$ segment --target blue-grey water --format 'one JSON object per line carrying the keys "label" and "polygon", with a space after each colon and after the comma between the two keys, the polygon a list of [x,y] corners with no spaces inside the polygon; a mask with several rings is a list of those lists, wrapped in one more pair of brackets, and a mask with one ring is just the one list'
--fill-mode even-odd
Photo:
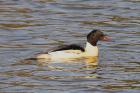
{"label": "blue-grey water", "polygon": [[[0,0],[0,93],[66,93],[140,93],[140,0]],[[36,54],[54,47],[60,45],[76,43],[77,44],[84,45],[86,41],[86,35],[93,29],[99,29],[112,37],[113,41],[109,42],[99,42],[99,56],[97,60],[94,60],[99,63],[96,67],[94,64],[96,62],[86,62],[83,60],[78,60],[70,62],[43,62],[43,63],[32,60],[28,61],[24,59],[29,58]]]}

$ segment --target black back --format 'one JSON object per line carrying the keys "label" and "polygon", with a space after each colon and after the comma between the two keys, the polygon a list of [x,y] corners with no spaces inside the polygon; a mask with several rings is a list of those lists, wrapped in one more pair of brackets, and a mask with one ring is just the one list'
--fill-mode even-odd
{"label": "black back", "polygon": [[70,44],[72,45],[67,45],[59,46],[56,48],[48,52],[52,52],[65,50],[80,50],[84,52],[85,51],[84,48],[81,47],[81,46],[74,44]]}

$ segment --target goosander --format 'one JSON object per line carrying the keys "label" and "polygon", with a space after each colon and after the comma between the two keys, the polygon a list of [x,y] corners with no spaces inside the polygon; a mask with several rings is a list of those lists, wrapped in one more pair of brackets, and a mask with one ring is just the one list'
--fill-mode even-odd
{"label": "goosander", "polygon": [[82,48],[82,47],[75,44],[70,45],[66,45],[50,51],[46,53],[40,54],[39,54],[35,57],[38,59],[47,59],[51,60],[60,59],[73,59],[85,57],[97,57],[98,55],[98,50],[97,43],[99,40],[102,41],[109,41],[110,39],[110,37],[106,35],[102,32],[99,30],[92,30],[87,36],[87,40],[85,48]]}

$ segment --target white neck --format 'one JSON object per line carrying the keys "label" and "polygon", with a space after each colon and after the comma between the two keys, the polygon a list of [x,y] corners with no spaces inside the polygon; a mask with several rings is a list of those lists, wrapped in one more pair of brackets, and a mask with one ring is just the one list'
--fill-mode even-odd
{"label": "white neck", "polygon": [[91,45],[88,41],[86,44],[85,51],[86,55],[89,56],[98,56],[98,47],[96,46]]}

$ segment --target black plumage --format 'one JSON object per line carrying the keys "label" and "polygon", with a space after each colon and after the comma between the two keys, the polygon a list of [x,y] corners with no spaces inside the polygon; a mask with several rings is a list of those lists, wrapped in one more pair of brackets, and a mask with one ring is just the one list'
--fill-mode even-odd
{"label": "black plumage", "polygon": [[83,53],[85,51],[83,47],[80,46],[75,44],[70,44],[72,45],[68,45],[58,46],[59,47],[52,49],[54,50],[48,51],[51,52],[59,51],[68,50],[81,50]]}

